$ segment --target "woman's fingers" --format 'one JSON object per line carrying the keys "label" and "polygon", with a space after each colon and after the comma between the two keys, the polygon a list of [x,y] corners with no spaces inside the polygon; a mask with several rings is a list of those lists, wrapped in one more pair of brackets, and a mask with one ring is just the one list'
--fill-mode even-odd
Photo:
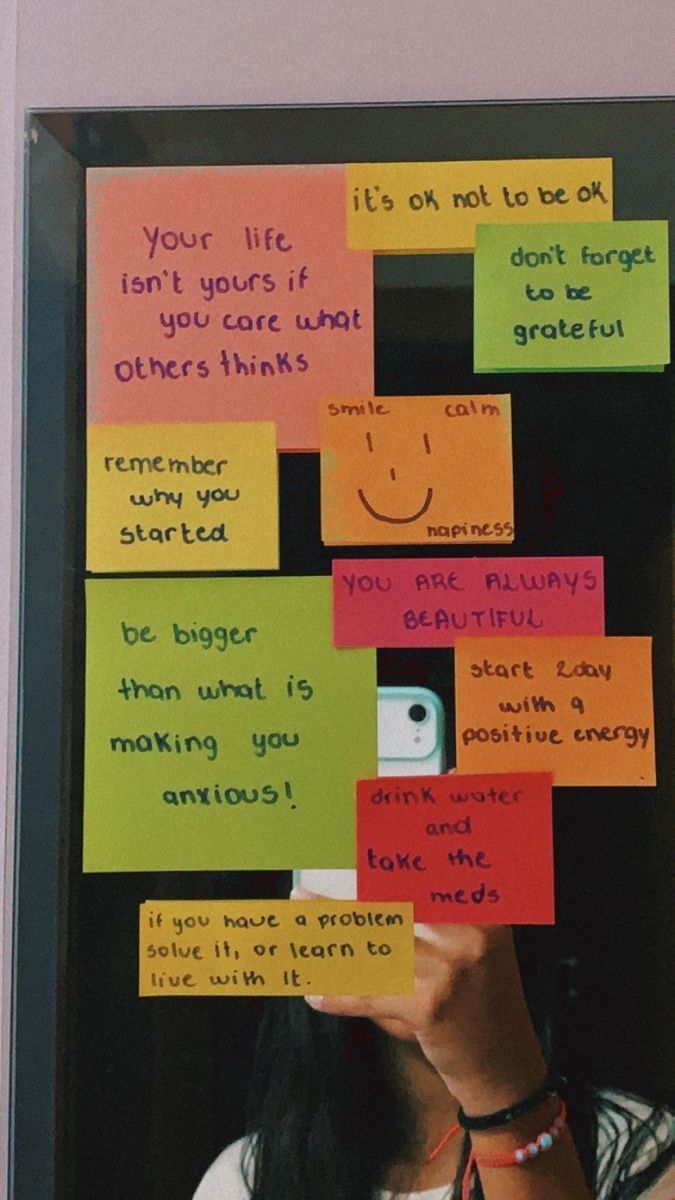
{"label": "woman's fingers", "polygon": [[311,891],[299,885],[294,885],[290,893],[290,899],[295,900],[323,900],[328,898]]}
{"label": "woman's fingers", "polygon": [[317,1011],[333,1015],[344,1016],[355,1016],[370,1017],[374,1016],[373,998],[369,996],[345,996],[304,996],[305,1001],[308,1005]]}
{"label": "woman's fingers", "polygon": [[415,996],[379,996],[343,995],[337,996],[327,995],[325,996],[304,996],[306,1003],[315,1010],[332,1015],[358,1017],[365,1017],[375,1020],[398,1020],[411,1025],[415,1014]]}
{"label": "woman's fingers", "polygon": [[[389,1018],[406,1019],[400,1012],[401,1002],[407,1000],[409,1009],[413,1007],[415,996],[408,997],[357,995],[346,995],[334,996],[304,996],[306,1003],[315,1010],[331,1015],[359,1017],[367,1017],[371,1019],[383,1019]],[[316,894],[297,884],[291,891],[291,899],[296,900],[326,900],[327,898]]]}
{"label": "woman's fingers", "polygon": [[[306,997],[307,1003],[317,1011],[339,1016],[364,1017],[377,1021],[396,1021],[419,1033],[437,1028],[446,1021],[456,1000],[468,999],[472,991],[472,979],[477,983],[484,980],[486,969],[494,973],[494,965],[508,957],[511,932],[508,927],[463,925],[435,925],[416,923],[414,927],[415,947],[414,970],[414,993],[406,995],[374,996],[370,994]],[[295,900],[327,900],[301,887],[296,887],[291,894]],[[364,979],[364,991],[368,986],[367,975]]]}
{"label": "woman's fingers", "polygon": [[[496,926],[455,925],[446,923],[437,925],[432,924],[414,923],[415,949],[432,948],[438,952],[449,954],[466,949],[473,951],[481,949],[487,942],[504,938],[509,936],[508,927]],[[295,885],[290,894],[290,898],[296,900],[318,900],[331,902],[330,898],[308,890],[300,885]]]}

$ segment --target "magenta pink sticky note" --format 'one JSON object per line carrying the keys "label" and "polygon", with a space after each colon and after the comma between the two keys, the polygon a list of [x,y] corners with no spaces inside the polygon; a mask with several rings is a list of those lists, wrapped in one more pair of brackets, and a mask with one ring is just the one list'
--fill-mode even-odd
{"label": "magenta pink sticky note", "polygon": [[471,558],[428,558],[334,559],[333,564],[333,597],[334,643],[341,647],[449,647],[461,636],[511,636],[604,635],[604,560],[600,557],[513,557]]}

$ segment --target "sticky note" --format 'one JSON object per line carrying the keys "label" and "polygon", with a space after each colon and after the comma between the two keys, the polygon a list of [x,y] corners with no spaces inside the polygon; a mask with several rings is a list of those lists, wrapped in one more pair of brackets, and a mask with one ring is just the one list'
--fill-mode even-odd
{"label": "sticky note", "polygon": [[346,248],[345,166],[259,167],[99,168],[87,170],[88,324],[88,421],[111,424],[267,420],[276,421],[281,450],[318,450],[318,397],[331,391],[372,391],[374,346],[372,254]]}
{"label": "sticky note", "polygon": [[622,221],[598,223],[527,225],[517,227],[478,225],[474,266],[474,366],[475,372],[642,369],[653,369],[670,361],[669,336],[668,230],[666,221]]}
{"label": "sticky note", "polygon": [[140,996],[197,995],[261,996],[341,994],[411,994],[414,990],[413,958],[414,940],[411,904],[367,904],[354,901],[247,901],[157,900],[140,905]]}
{"label": "sticky note", "polygon": [[604,634],[604,583],[603,560],[599,557],[455,558],[334,558],[332,562],[334,643],[344,647],[451,647],[459,636],[541,637],[562,634]]}
{"label": "sticky note", "polygon": [[347,167],[347,218],[349,245],[355,249],[370,249],[381,252],[430,251],[471,251],[475,245],[476,224],[593,221],[610,221],[613,214],[612,160],[608,158],[581,158],[577,159],[546,159],[422,162],[356,163]]}
{"label": "sticky note", "polygon": [[294,867],[353,867],[355,851],[354,792],[356,779],[376,770],[376,699],[375,654],[369,650],[340,651],[332,647],[330,581],[328,577],[90,579],[86,584],[87,638],[85,722],[84,871],[290,869]]}
{"label": "sticky note", "polygon": [[275,569],[279,566],[278,488],[275,426],[267,421],[211,424],[89,425],[87,433],[87,566],[91,572],[129,572]]}
{"label": "sticky note", "polygon": [[321,526],[325,544],[432,544],[512,542],[514,533],[510,395],[480,396],[332,397],[321,401]]}
{"label": "sticky note", "polygon": [[461,772],[551,771],[555,786],[644,786],[656,783],[650,637],[557,637],[532,639],[458,638],[455,651],[457,769]]}
{"label": "sticky note", "polygon": [[357,796],[357,883],[359,900],[405,900],[414,902],[415,921],[432,923],[483,924],[552,924],[554,920],[554,892],[551,775],[544,773],[482,775],[457,775],[381,778],[359,782]]}

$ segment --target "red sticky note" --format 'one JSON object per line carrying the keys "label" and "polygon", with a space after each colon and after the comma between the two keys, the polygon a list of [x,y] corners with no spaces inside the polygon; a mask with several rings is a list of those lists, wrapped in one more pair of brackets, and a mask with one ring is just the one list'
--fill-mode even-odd
{"label": "red sticky note", "polygon": [[335,645],[342,647],[449,647],[461,636],[522,637],[571,634],[604,635],[604,574],[602,557],[441,558],[333,559],[333,616]]}
{"label": "red sticky note", "polygon": [[98,168],[87,171],[88,327],[88,421],[105,424],[276,421],[280,450],[317,450],[319,446],[319,400],[323,394],[372,392],[374,352],[372,254],[346,248],[345,166],[334,165],[185,168]]}
{"label": "red sticky note", "polygon": [[359,781],[357,788],[357,880],[359,901],[414,901],[415,921],[436,924],[554,924],[554,892],[551,775],[546,773],[388,777]]}

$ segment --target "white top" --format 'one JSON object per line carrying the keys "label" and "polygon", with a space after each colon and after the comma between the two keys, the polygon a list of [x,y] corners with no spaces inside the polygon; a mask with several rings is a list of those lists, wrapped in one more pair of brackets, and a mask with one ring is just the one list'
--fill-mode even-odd
{"label": "white top", "polygon": [[[241,1139],[224,1149],[208,1169],[194,1195],[193,1200],[250,1200],[250,1193],[243,1179],[241,1168],[241,1158],[245,1140]],[[625,1113],[625,1126],[618,1133],[615,1126],[611,1141],[603,1132],[602,1122],[599,1129],[598,1157],[600,1167],[604,1157],[615,1154],[618,1140],[628,1140],[632,1125],[648,1118],[654,1111],[649,1105],[635,1098],[614,1092],[603,1092],[605,1096],[619,1101]],[[652,1187],[640,1195],[640,1200],[675,1200],[675,1163],[666,1170]],[[453,1200],[455,1194],[447,1184],[432,1189],[406,1194],[405,1200]],[[662,1148],[675,1140],[675,1117],[665,1111],[659,1130],[659,1141]],[[651,1160],[647,1151],[647,1157],[630,1163],[629,1175],[636,1174],[647,1166]],[[388,1191],[379,1191],[373,1200],[397,1200],[396,1196]],[[602,1190],[596,1200],[605,1200]]]}

